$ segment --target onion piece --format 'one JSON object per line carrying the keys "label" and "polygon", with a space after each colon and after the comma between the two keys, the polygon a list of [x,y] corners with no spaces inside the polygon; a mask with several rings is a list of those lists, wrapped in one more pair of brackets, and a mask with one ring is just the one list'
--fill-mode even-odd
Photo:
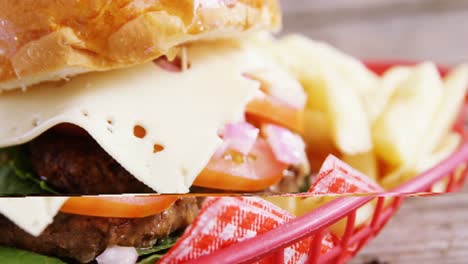
{"label": "onion piece", "polygon": [[135,248],[133,247],[128,247],[112,246],[107,248],[104,252],[97,257],[96,260],[99,264],[112,264],[116,263],[125,264],[134,264],[137,262],[138,258],[138,254]]}
{"label": "onion piece", "polygon": [[259,129],[248,123],[244,121],[240,122],[227,124],[221,134],[224,141],[223,145],[220,150],[223,154],[226,150],[234,150],[239,152],[245,155],[249,154],[257,138],[259,133]]}
{"label": "onion piece", "polygon": [[305,148],[305,144],[301,137],[285,128],[275,125],[267,124],[262,127],[262,131],[264,132],[268,142],[271,147],[276,158],[279,161],[286,164],[296,165],[300,165],[306,159]]}
{"label": "onion piece", "polygon": [[261,82],[261,90],[278,100],[292,108],[301,110],[305,107],[307,99],[307,95],[298,80],[289,75],[289,73],[283,69],[278,67],[266,69],[258,69],[243,75],[247,77],[247,78]]}

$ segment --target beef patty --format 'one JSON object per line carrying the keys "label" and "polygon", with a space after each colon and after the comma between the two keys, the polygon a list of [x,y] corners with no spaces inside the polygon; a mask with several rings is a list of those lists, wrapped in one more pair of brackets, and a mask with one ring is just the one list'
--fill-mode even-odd
{"label": "beef patty", "polygon": [[[153,193],[153,190],[138,180],[126,170],[104,150],[100,146],[96,141],[83,130],[82,132],[73,134],[67,133],[60,133],[53,130],[45,133],[28,144],[29,155],[34,169],[39,176],[60,193],[82,195],[105,194],[134,193]],[[307,164],[300,166],[292,167],[285,171],[285,176],[280,183],[272,187],[267,191],[280,192],[297,192],[304,181],[305,177],[309,172]],[[207,192],[205,188],[192,187],[191,192]],[[208,190],[208,192],[219,192],[219,190]]]}
{"label": "beef patty", "polygon": [[138,180],[125,169],[114,159],[102,149],[96,141],[87,135],[76,135],[59,133],[54,131],[49,131],[30,142],[28,147],[31,162],[37,174],[59,193],[83,195],[102,194],[137,193],[153,193],[153,190]]}
{"label": "beef patty", "polygon": [[0,245],[18,248],[56,257],[72,259],[83,263],[87,263],[93,260],[109,246],[115,245],[142,248],[152,247],[159,239],[166,237],[172,232],[187,227],[194,219],[200,208],[196,197],[180,198],[172,207],[163,212],[156,215],[143,218],[126,219],[122,218],[107,218],[84,216],[60,213],[55,218],[53,223],[38,237],[31,236],[4,217],[0,215]]}

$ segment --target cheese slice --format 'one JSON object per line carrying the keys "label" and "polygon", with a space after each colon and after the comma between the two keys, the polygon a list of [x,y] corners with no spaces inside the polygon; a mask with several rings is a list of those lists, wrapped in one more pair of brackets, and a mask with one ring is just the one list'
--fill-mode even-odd
{"label": "cheese slice", "polygon": [[0,198],[0,213],[9,219],[18,226],[32,235],[39,236],[48,225],[52,223],[55,216],[67,198],[63,197],[24,197],[20,198]]}
{"label": "cheese slice", "polygon": [[[241,121],[245,107],[259,88],[259,83],[243,77],[244,73],[267,66],[257,54],[239,43],[202,43],[189,46],[187,51],[190,68],[183,72],[169,72],[150,62],[127,69],[81,75],[61,84],[53,83],[31,88],[25,92],[10,92],[0,95],[0,148],[25,143],[33,139],[45,131],[60,123],[72,123],[85,129],[99,144],[104,150],[140,181],[160,193],[186,193],[197,175],[205,166],[221,142],[217,131],[227,123]],[[145,131],[143,139],[134,135],[135,126],[141,126]]]}

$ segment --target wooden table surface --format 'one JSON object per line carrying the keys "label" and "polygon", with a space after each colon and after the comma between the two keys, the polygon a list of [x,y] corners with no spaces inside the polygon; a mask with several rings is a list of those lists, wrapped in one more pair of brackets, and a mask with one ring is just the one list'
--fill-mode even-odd
{"label": "wooden table surface", "polygon": [[[299,32],[314,38],[326,41],[359,58],[368,59],[387,59],[434,60],[440,63],[453,64],[468,61],[468,0],[283,0],[284,18],[284,33]],[[461,194],[407,199],[402,208],[377,238],[364,248],[356,258],[351,261],[352,264],[379,263],[398,264],[426,263],[431,264],[463,264],[468,263],[468,203],[468,187]]]}

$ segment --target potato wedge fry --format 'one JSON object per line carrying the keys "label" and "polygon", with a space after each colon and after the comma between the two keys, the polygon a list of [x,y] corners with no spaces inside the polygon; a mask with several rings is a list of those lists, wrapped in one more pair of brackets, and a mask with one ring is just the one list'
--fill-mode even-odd
{"label": "potato wedge fry", "polygon": [[382,113],[387,106],[394,92],[399,85],[405,80],[409,77],[411,73],[411,69],[408,67],[394,67],[385,72],[379,82],[379,87],[376,89],[372,89],[367,93],[363,96],[364,107],[369,117],[370,122],[373,124]]}
{"label": "potato wedge fry", "polygon": [[328,119],[327,114],[319,111],[306,109],[304,115],[304,132],[303,137],[306,144],[311,147],[311,151],[314,153],[321,153],[328,154],[333,152],[334,148],[332,139],[330,123]]}
{"label": "potato wedge fry", "polygon": [[[437,147],[436,152],[433,153],[424,157],[421,157],[416,165],[407,164],[396,169],[389,174],[383,177],[381,184],[385,189],[392,189],[425,171],[431,168],[450,156],[458,147],[462,140],[460,135],[451,131],[442,141],[439,147]],[[436,185],[435,190],[438,190],[445,187],[439,183]]]}
{"label": "potato wedge fry", "polygon": [[346,154],[342,156],[342,160],[357,170],[361,172],[375,181],[379,180],[378,179],[378,172],[379,174],[377,162],[375,155],[373,151],[372,151],[364,153],[353,155],[346,155]]}
{"label": "potato wedge fry", "polygon": [[398,167],[382,177],[382,181],[381,179],[380,184],[385,190],[390,190],[400,185],[409,179],[415,177],[418,173],[417,169],[408,165],[403,165],[399,167]]}
{"label": "potato wedge fry", "polygon": [[[441,143],[437,148],[435,153],[423,160],[419,164],[419,171],[423,171],[428,169],[434,166],[450,156],[451,153],[456,150],[461,143],[462,140],[460,135],[456,133],[450,133]],[[431,191],[437,193],[443,192],[446,190],[448,183],[448,177],[438,182],[432,187]],[[455,180],[459,180],[462,175],[463,167],[459,167],[455,173]]]}
{"label": "potato wedge fry", "polygon": [[[355,224],[355,228],[359,227],[365,224],[370,222],[373,214],[375,210],[376,203],[376,199],[375,199],[370,202],[366,204],[359,208],[356,212]],[[332,225],[330,229],[332,233],[339,237],[343,236],[345,232],[347,223],[347,218],[345,218]]]}
{"label": "potato wedge fry", "polygon": [[298,217],[303,215],[314,210],[315,209],[336,198],[336,197],[319,196],[315,197],[264,197],[264,199],[278,206],[283,209],[288,211]]}
{"label": "potato wedge fry", "polygon": [[370,125],[362,104],[357,94],[354,90],[349,88],[348,83],[336,72],[330,69],[326,69],[323,75],[327,87],[326,92],[326,98],[327,108],[331,124],[331,130],[335,144],[340,151],[346,154],[354,155],[355,154],[369,152],[372,148],[372,143],[370,129]]}
{"label": "potato wedge fry", "polygon": [[420,157],[424,158],[434,152],[443,139],[451,129],[458,116],[460,110],[466,95],[468,84],[468,65],[462,65],[450,72],[444,80],[444,85],[442,101],[437,109],[437,112],[424,140],[424,144],[422,144]]}
{"label": "potato wedge fry", "polygon": [[460,145],[462,141],[461,137],[458,133],[451,132],[443,138],[439,145],[432,154],[426,155],[421,158],[418,163],[417,170],[420,174],[421,173],[431,168],[450,156]]}
{"label": "potato wedge fry", "polygon": [[373,138],[377,155],[382,159],[395,166],[402,166],[406,164],[414,164],[415,158],[421,158],[417,156],[418,149],[423,143],[424,137],[431,126],[437,109],[441,101],[442,93],[442,81],[434,64],[430,63],[424,63],[414,68],[409,78],[402,83],[396,90],[383,114],[377,119],[372,129]]}
{"label": "potato wedge fry", "polygon": [[376,75],[368,69],[362,62],[351,56],[344,53],[328,44],[321,42],[312,40],[300,35],[290,35],[281,39],[278,43],[276,52],[283,63],[300,76],[308,76],[315,79],[320,78],[320,69],[324,66],[329,66],[336,70],[340,76],[344,77],[351,88],[360,94],[365,94],[370,89],[375,89],[375,85],[378,79]]}
{"label": "potato wedge fry", "polygon": [[[369,151],[372,147],[370,128],[367,115],[363,108],[361,95],[366,93],[371,89],[375,89],[378,82],[377,76],[366,68],[360,61],[324,43],[314,41],[298,35],[291,35],[280,40],[271,46],[267,44],[263,44],[270,52],[298,78],[308,95],[307,109],[326,113],[329,120],[335,146],[344,153],[349,154],[363,153]],[[262,38],[264,43],[266,38]]]}
{"label": "potato wedge fry", "polygon": [[324,86],[322,76],[323,68],[330,68],[337,72],[340,77],[344,78],[348,86],[360,95],[367,94],[369,90],[375,89],[379,78],[360,61],[350,56],[327,44],[309,39],[303,36],[297,35],[290,35],[281,39],[272,45],[264,44],[265,48],[274,54],[278,60],[288,68],[292,74],[294,74],[305,87],[310,96],[309,107],[316,110],[325,111],[327,107],[323,104]]}

